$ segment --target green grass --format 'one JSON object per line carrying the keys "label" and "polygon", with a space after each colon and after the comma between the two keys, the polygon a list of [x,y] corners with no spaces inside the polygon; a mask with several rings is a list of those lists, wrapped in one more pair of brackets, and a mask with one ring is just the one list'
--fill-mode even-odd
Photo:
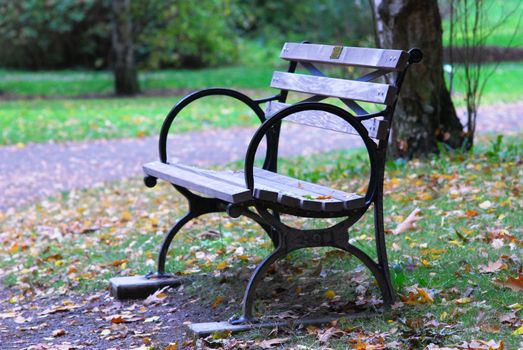
{"label": "green grass", "polygon": [[[523,22],[519,23],[523,12],[523,5],[521,5],[519,0],[491,0],[489,1],[484,1],[486,23],[489,29],[496,27],[492,34],[489,35],[485,43],[487,46],[512,47],[523,47]],[[449,41],[449,32],[450,24],[447,18],[443,22],[443,31],[444,45],[447,45]],[[460,46],[463,42],[463,36],[461,34],[454,36],[453,45]],[[509,14],[516,9],[512,15]]]}
{"label": "green grass", "polygon": [[[0,144],[11,144],[35,142],[57,141],[131,137],[157,136],[165,116],[181,97],[157,98],[143,97],[139,98],[64,100],[30,100],[8,101],[0,102]],[[242,103],[227,97],[209,97],[192,104],[178,116],[172,128],[172,132],[183,132],[208,128],[254,125],[259,124],[254,113]]]}
{"label": "green grass", "polygon": [[[182,97],[138,97],[136,98],[102,99],[45,99],[5,101],[0,102],[0,144],[10,144],[38,142],[150,136],[156,136],[166,115],[172,107]],[[221,127],[257,125],[257,120],[253,113],[240,103],[228,98],[211,97],[203,99],[193,105],[176,120],[173,131],[180,132],[215,127]],[[523,95],[523,65],[518,63],[502,63],[487,84],[482,104],[488,104],[498,102],[512,102],[520,100]],[[204,74],[200,72],[191,72],[195,75],[183,83],[179,81],[180,86],[205,86],[213,80],[226,79],[219,70],[216,75],[212,72]],[[455,102],[459,107],[464,105],[461,97],[464,89],[458,68],[455,80]],[[256,97],[267,96],[273,92],[269,90],[250,91],[249,96]],[[242,84],[251,88],[257,86],[258,80],[244,80]],[[270,77],[270,72],[262,72],[258,74]],[[162,82],[159,72],[156,82]],[[63,73],[61,77],[66,78],[69,74]],[[491,65],[487,65],[484,69],[490,69]],[[70,78],[77,79],[74,73]]]}
{"label": "green grass", "polygon": [[[523,63],[500,63],[493,75],[488,79],[481,102],[484,105],[502,102],[516,102],[521,100],[523,95],[523,84],[521,84],[523,77]],[[457,64],[454,77],[454,90],[455,94],[452,99],[457,106],[464,106],[464,102],[462,99],[465,89],[463,73],[463,69]],[[494,64],[485,64],[482,68],[482,72],[489,73],[494,68]]]}
{"label": "green grass", "polygon": [[[111,94],[113,90],[113,77],[111,72],[81,71],[68,70],[62,71],[37,72],[0,70],[0,92],[26,96],[70,96],[96,94]],[[181,89],[200,89],[204,87],[266,88],[269,84],[274,67],[265,66],[263,67],[235,67],[213,68],[197,70],[168,70],[144,72],[139,72],[139,79],[142,90]]]}
{"label": "green grass", "polygon": [[[400,348],[424,348],[429,341],[449,345],[474,340],[503,340],[507,349],[517,348],[521,337],[512,334],[517,326],[499,322],[500,317],[509,313],[521,299],[521,293],[496,285],[495,281],[517,276],[522,262],[523,226],[521,189],[523,147],[520,135],[505,140],[481,139],[473,154],[443,154],[430,160],[388,164],[385,185],[385,225],[389,232],[416,207],[423,212],[417,229],[386,237],[395,290],[407,298],[409,291],[421,288],[432,295],[433,302],[400,306],[384,317],[352,321],[348,325],[338,324],[339,329],[352,329],[339,340],[331,340],[328,345],[336,349],[345,349],[352,339],[358,338],[367,343],[400,341]],[[87,190],[73,191],[10,213],[0,213],[0,265],[5,284],[12,286],[13,302],[50,287],[70,292],[83,293],[104,287],[106,278],[120,274],[143,273],[153,269],[156,250],[166,230],[186,209],[183,199],[163,183],[155,190],[144,189],[139,178]],[[234,220],[218,215],[210,215],[198,220],[175,239],[168,261],[168,269],[199,276],[191,288],[185,288],[185,293],[193,293],[203,305],[211,305],[218,295],[226,300],[216,309],[228,313],[239,309],[236,303],[229,305],[226,301],[233,297],[238,302],[248,277],[247,270],[269,252],[270,244],[258,227],[244,218]],[[297,252],[283,263],[271,277],[271,288],[263,288],[258,310],[268,313],[299,303],[301,310],[323,305],[320,309],[333,308],[358,295],[368,301],[378,292],[369,277],[358,277],[358,260],[323,255],[324,250]],[[359,165],[365,156],[360,150],[286,159],[282,161],[282,171],[310,181],[321,182],[339,189],[351,190],[361,188],[369,170]],[[352,243],[373,255],[372,215],[367,215],[348,232]],[[314,348],[320,347],[312,330],[298,330],[284,336],[290,336],[288,344],[308,344]],[[505,267],[492,273],[482,273],[481,266],[501,259]],[[318,227],[321,222],[300,220],[299,225]],[[331,289],[340,299],[327,300],[324,293]],[[262,332],[245,334],[246,338],[273,336]],[[283,286],[278,307],[273,291]],[[300,287],[311,299],[293,294]],[[359,285],[367,286],[361,292],[355,288]]]}

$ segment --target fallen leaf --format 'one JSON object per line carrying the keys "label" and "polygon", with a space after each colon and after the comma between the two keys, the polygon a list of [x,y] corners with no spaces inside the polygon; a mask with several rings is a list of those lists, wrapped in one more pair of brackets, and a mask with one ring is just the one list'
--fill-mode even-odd
{"label": "fallen leaf", "polygon": [[216,268],[219,270],[223,270],[227,268],[228,266],[229,265],[225,262],[223,261],[219,263],[218,263]]}
{"label": "fallen leaf", "polygon": [[214,302],[211,306],[212,309],[214,309],[219,305],[222,303],[223,299],[221,296],[218,296]]}
{"label": "fallen leaf", "polygon": [[178,348],[178,344],[176,341],[175,343],[171,343],[164,348],[163,350],[177,350]]}
{"label": "fallen leaf", "polygon": [[401,223],[391,232],[395,235],[397,235],[416,228],[416,222],[420,220],[421,211],[419,208],[415,208],[402,223]]}
{"label": "fallen leaf", "polygon": [[474,217],[478,215],[478,212],[475,210],[467,210],[465,214],[468,217]]}
{"label": "fallen leaf", "polygon": [[66,329],[57,329],[53,331],[52,334],[53,337],[58,337],[66,335],[68,333],[64,330]]}
{"label": "fallen leaf", "polygon": [[512,333],[515,335],[523,335],[523,325],[517,329]]}
{"label": "fallen leaf", "polygon": [[473,301],[472,300],[470,297],[463,297],[465,298],[460,298],[455,300],[454,303],[460,305],[467,304]]}
{"label": "fallen leaf", "polygon": [[317,196],[315,199],[319,200],[323,200],[332,199],[333,197],[329,195],[319,195],[321,196]]}
{"label": "fallen leaf", "polygon": [[263,349],[272,349],[278,347],[286,342],[289,338],[276,338],[272,339],[264,340],[258,345]]}
{"label": "fallen leaf", "polygon": [[501,260],[498,260],[494,262],[491,262],[487,265],[480,265],[478,266],[480,274],[481,273],[492,273],[500,271],[498,270],[506,269],[507,265],[502,262]]}
{"label": "fallen leaf", "polygon": [[168,286],[165,287],[148,296],[144,301],[144,305],[149,305],[157,303],[161,303],[168,296],[166,292],[164,291],[170,287]]}
{"label": "fallen leaf", "polygon": [[509,277],[506,281],[496,280],[495,283],[504,287],[505,287],[509,288],[514,291],[523,291],[523,275],[519,275],[517,278]]}
{"label": "fallen leaf", "polygon": [[485,201],[479,204],[479,207],[482,209],[487,209],[491,207],[492,205],[492,204],[489,200]]}
{"label": "fallen leaf", "polygon": [[123,259],[121,260],[117,260],[110,263],[111,266],[117,267],[121,265],[126,264],[129,262],[128,259]]}
{"label": "fallen leaf", "polygon": [[416,290],[414,293],[413,291],[409,292],[408,296],[400,296],[400,297],[404,303],[408,305],[425,304],[432,304],[433,302],[433,298],[429,295],[427,291],[422,288],[416,288]]}
{"label": "fallen leaf", "polygon": [[338,338],[346,334],[345,332],[339,329],[334,327],[331,327],[327,329],[320,329],[317,334],[317,338],[319,342],[324,344],[329,342],[330,339],[334,337],[334,338]]}
{"label": "fallen leaf", "polygon": [[332,299],[336,296],[336,292],[332,290],[329,290],[325,292],[324,295],[327,299]]}

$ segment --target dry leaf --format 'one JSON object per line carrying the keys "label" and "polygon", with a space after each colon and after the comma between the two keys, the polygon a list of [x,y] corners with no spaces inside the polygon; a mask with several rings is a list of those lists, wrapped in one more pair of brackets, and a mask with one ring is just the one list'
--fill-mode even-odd
{"label": "dry leaf", "polygon": [[163,350],[177,350],[178,348],[178,344],[176,341],[175,343],[171,343],[164,348]]}
{"label": "dry leaf", "polygon": [[409,292],[409,295],[405,297],[406,296],[400,296],[401,300],[406,304],[408,305],[425,304],[432,304],[433,302],[433,298],[422,288],[416,288],[416,292]]}
{"label": "dry leaf", "polygon": [[331,327],[327,329],[320,329],[317,334],[317,338],[319,342],[324,344],[329,342],[330,339],[334,337],[334,338],[338,338],[346,334],[345,332],[339,329],[334,327]]}
{"label": "dry leaf", "polygon": [[144,301],[144,305],[149,305],[163,302],[166,297],[169,296],[165,292],[169,287],[170,286],[166,286],[147,297]]}
{"label": "dry leaf", "polygon": [[498,270],[506,269],[507,265],[502,262],[501,260],[498,260],[494,262],[491,262],[487,265],[480,265],[478,266],[480,274],[481,273],[492,273],[500,271]]}
{"label": "dry leaf", "polygon": [[336,296],[336,292],[332,290],[329,290],[325,292],[324,295],[327,299],[332,299]]}
{"label": "dry leaf", "polygon": [[263,349],[271,349],[276,348],[285,343],[289,338],[276,338],[272,339],[264,340],[258,345]]}
{"label": "dry leaf", "polygon": [[514,291],[523,291],[523,275],[519,275],[517,278],[509,277],[506,281],[496,280],[495,283],[504,287],[510,288]]}
{"label": "dry leaf", "polygon": [[222,303],[223,299],[221,296],[218,296],[214,302],[211,306],[212,309],[215,309],[218,305]]}
{"label": "dry leaf", "polygon": [[57,329],[53,331],[52,334],[53,337],[58,337],[66,335],[68,333],[64,330],[66,329]]}
{"label": "dry leaf", "polygon": [[219,270],[223,270],[227,268],[228,266],[229,265],[225,262],[223,261],[219,263],[218,263],[216,268]]}
{"label": "dry leaf", "polygon": [[391,232],[395,235],[397,235],[416,228],[416,222],[420,220],[421,211],[419,208],[415,208],[402,223],[401,223]]}

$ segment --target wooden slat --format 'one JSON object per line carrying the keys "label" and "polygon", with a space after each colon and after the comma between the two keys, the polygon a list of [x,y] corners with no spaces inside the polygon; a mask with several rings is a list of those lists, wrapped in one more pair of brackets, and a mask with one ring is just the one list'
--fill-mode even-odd
{"label": "wooden slat", "polygon": [[[345,209],[351,209],[357,206],[362,206],[363,202],[361,196],[302,181],[258,168],[254,168],[254,174],[255,186],[254,197],[261,200],[280,203],[287,206],[312,211],[317,211],[336,212]],[[208,177],[234,185],[241,186],[245,186],[244,171],[214,171],[205,169],[201,169],[183,164],[177,164],[178,167],[196,174],[202,174]],[[330,196],[333,198],[321,199],[308,199],[309,196],[314,198],[320,196]]]}
{"label": "wooden slat", "polygon": [[322,195],[331,196],[335,199],[343,201],[345,209],[353,209],[357,207],[362,207],[364,204],[364,198],[361,196],[353,193],[349,193],[304,181],[258,168],[254,168],[254,173],[257,179],[263,178],[294,187],[300,187],[308,193]]}
{"label": "wooden slat", "polygon": [[[323,111],[311,110],[293,114],[283,120],[306,125],[345,133],[358,135],[358,133],[351,125],[335,115]],[[384,140],[387,138],[388,124],[385,120],[372,119],[361,122],[367,130],[369,137],[377,139]],[[267,106],[266,111],[267,118],[271,117],[279,111],[291,105],[275,101],[270,101]]]}
{"label": "wooden slat", "polygon": [[[244,176],[244,171],[216,171],[204,169],[199,169],[188,165],[182,164],[177,164],[177,166],[194,172],[198,171],[204,173],[206,176],[230,183],[236,186],[240,186],[246,188]],[[272,188],[267,188],[264,186],[257,185],[261,188],[268,190],[263,193],[261,197],[256,197],[259,199],[272,202],[278,202],[279,192],[278,194],[278,189]]]}
{"label": "wooden slat", "polygon": [[[331,189],[324,187],[324,192],[304,190],[301,185],[295,186],[285,184],[284,181],[278,181],[277,177],[270,179],[263,177],[254,176],[255,187],[254,197],[261,200],[280,203],[287,206],[299,208],[312,211],[340,211],[344,209],[344,205],[343,200],[335,199],[336,198],[320,200],[306,198],[310,196],[315,198],[319,195],[329,195]],[[178,164],[178,166],[191,171],[196,171],[219,180],[228,182],[235,185],[245,186],[244,171],[215,171],[195,168],[184,164]],[[278,174],[268,172],[277,176]],[[255,168],[255,171],[262,170]]]}
{"label": "wooden slat", "polygon": [[407,66],[408,58],[408,53],[401,50],[377,49],[370,48],[348,47],[342,47],[341,52],[337,54],[340,47],[329,45],[312,44],[290,43],[286,43],[283,48],[280,57],[286,60],[323,63],[339,65],[346,65],[380,69],[393,71],[394,70],[403,70]]}
{"label": "wooden slat", "polygon": [[270,86],[275,88],[325,96],[356,100],[367,102],[383,104],[390,104],[394,102],[396,95],[396,88],[387,84],[364,82],[356,81],[299,74],[282,72],[275,71]]}
{"label": "wooden slat", "polygon": [[238,186],[200,174],[178,167],[172,164],[166,164],[158,161],[145,164],[142,168],[146,174],[165,180],[169,182],[201,193],[219,199],[232,203],[241,203],[252,199],[250,191],[244,187]]}

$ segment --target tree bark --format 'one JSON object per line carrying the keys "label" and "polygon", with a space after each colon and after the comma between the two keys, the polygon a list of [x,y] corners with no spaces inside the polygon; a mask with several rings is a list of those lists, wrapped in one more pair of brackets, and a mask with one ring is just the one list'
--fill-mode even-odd
{"label": "tree bark", "polygon": [[403,84],[395,114],[392,130],[390,150],[393,157],[409,158],[422,156],[438,151],[438,142],[442,142],[453,149],[461,147],[464,137],[463,128],[457,116],[450,94],[445,85],[443,70],[443,54],[441,18],[437,0],[374,0],[374,10],[376,14],[376,26],[381,47],[407,50],[414,47],[420,48],[424,54],[422,62],[414,65],[410,69]]}
{"label": "tree bark", "polygon": [[112,0],[112,36],[113,58],[114,90],[117,95],[130,95],[138,93],[140,91],[137,74],[134,61],[134,49],[133,40],[132,21],[130,9],[130,0]]}

